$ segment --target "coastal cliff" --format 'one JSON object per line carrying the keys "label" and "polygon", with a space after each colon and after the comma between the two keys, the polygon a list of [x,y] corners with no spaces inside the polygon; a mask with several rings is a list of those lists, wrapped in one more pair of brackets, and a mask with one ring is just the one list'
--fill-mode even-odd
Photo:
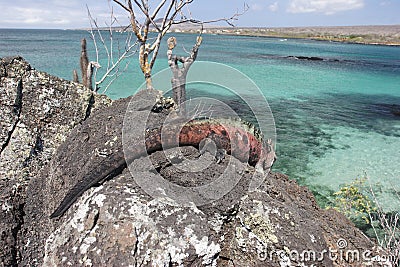
{"label": "coastal cliff", "polygon": [[[296,266],[313,264],[319,266],[381,266],[382,262],[373,260],[373,256],[384,253],[347,219],[338,212],[319,208],[311,192],[283,174],[270,173],[258,189],[251,192],[245,189],[254,170],[232,157],[225,155],[238,172],[232,174],[242,177],[233,190],[214,203],[199,206],[168,205],[160,199],[151,198],[136,182],[135,176],[152,178],[153,172],[145,159],[150,157],[152,166],[167,179],[175,183],[187,186],[199,186],[205,181],[211,182],[213,177],[225,171],[223,164],[212,163],[207,171],[195,177],[181,173],[167,162],[161,151],[134,161],[130,167],[119,171],[114,178],[86,191],[70,209],[59,219],[50,219],[49,216],[82,173],[89,170],[122,147],[122,127],[129,102],[145,97],[157,101],[157,93],[143,93],[124,99],[113,101],[104,96],[93,93],[81,85],[52,76],[34,69],[21,57],[0,59],[0,72],[1,127],[0,136],[0,169],[1,243],[0,250],[1,266],[130,266]],[[196,158],[200,155],[195,147],[186,147],[182,149],[186,158]],[[144,113],[152,106],[137,106],[133,116],[145,120]],[[176,148],[172,148],[167,151],[171,155],[178,153]]]}

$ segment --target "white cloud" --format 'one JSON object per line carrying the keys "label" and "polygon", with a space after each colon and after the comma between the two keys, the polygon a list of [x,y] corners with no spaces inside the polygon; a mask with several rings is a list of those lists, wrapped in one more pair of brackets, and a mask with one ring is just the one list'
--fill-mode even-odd
{"label": "white cloud", "polygon": [[364,0],[291,0],[291,1],[287,10],[290,13],[322,13],[327,15],[331,15],[339,12],[357,9],[364,8]]}
{"label": "white cloud", "polygon": [[[0,19],[0,28],[71,28],[90,27],[86,6],[84,1],[76,0],[39,0],[35,1],[13,0],[8,0],[10,3],[6,5],[2,6],[2,15]],[[110,9],[107,1],[90,0],[87,4],[93,17],[98,20],[99,26],[105,26],[105,23],[110,21]],[[115,15],[121,23],[128,23],[126,12],[119,8],[115,8]]]}
{"label": "white cloud", "polygon": [[252,4],[251,4],[250,8],[252,9],[250,10],[257,11],[261,11],[265,8],[261,5],[256,3]]}
{"label": "white cloud", "polygon": [[273,4],[269,5],[269,7],[268,7],[270,11],[274,12],[278,11],[279,7],[279,6],[278,2],[274,2]]}
{"label": "white cloud", "polygon": [[2,19],[0,19],[0,27],[18,27],[30,28],[43,27],[47,28],[62,27],[66,27],[74,21],[82,22],[84,14],[83,12],[76,12],[73,10],[67,10],[63,7],[53,6],[47,5],[47,6],[42,3],[37,3],[36,5],[32,4],[32,5],[27,4],[18,6],[9,5],[4,7],[2,14]]}

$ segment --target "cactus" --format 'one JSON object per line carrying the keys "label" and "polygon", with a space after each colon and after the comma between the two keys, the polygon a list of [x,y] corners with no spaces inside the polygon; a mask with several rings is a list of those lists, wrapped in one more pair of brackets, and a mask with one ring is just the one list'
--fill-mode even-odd
{"label": "cactus", "polygon": [[74,69],[73,72],[73,81],[77,83],[79,83],[79,79],[78,74],[76,69]]}
{"label": "cactus", "polygon": [[83,85],[87,86],[87,71],[89,64],[89,60],[87,54],[87,49],[86,40],[84,37],[81,41],[81,54],[80,61],[81,73],[82,81]]}
{"label": "cactus", "polygon": [[87,87],[91,90],[93,90],[92,81],[93,72],[94,64],[91,62],[89,62],[87,51],[86,39],[84,37],[81,41],[81,51],[80,64],[82,76],[82,84]]}

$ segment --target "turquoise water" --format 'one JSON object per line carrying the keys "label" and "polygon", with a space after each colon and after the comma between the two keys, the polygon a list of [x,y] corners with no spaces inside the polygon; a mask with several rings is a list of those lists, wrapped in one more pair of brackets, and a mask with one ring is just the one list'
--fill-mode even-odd
{"label": "turquoise water", "polygon": [[[294,40],[288,39],[205,35],[198,57],[198,61],[212,61],[226,64],[239,70],[254,80],[268,100],[275,118],[277,130],[277,149],[278,159],[274,167],[274,171],[280,171],[308,186],[318,195],[327,197],[341,185],[356,178],[367,175],[372,186],[377,189],[380,199],[388,210],[398,210],[400,203],[394,192],[400,192],[400,117],[392,114],[392,110],[400,110],[400,47],[394,47],[333,43],[307,40]],[[71,80],[73,68],[79,69],[80,40],[83,36],[89,39],[88,33],[83,31],[39,30],[0,30],[0,57],[19,54],[27,59],[34,68]],[[143,80],[135,57],[124,74],[108,89],[107,94],[114,99],[131,95],[142,84]],[[211,93],[205,89],[208,95],[223,99],[240,112],[240,104],[231,97],[220,92]],[[189,50],[195,39],[194,35],[175,34],[180,45]],[[156,64],[154,73],[168,67],[164,47],[160,51],[160,57]],[[318,57],[324,60],[313,60],[297,59],[300,57]],[[90,46],[91,59],[94,59],[94,48]],[[199,93],[191,89],[190,94],[195,95]],[[124,36],[119,37],[122,41]]]}

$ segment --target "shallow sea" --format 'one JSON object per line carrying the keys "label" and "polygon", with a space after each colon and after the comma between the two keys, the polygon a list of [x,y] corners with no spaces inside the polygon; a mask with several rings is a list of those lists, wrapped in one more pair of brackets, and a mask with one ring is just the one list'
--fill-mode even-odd
{"label": "shallow sea", "polygon": [[[400,47],[350,44],[305,40],[209,35],[205,34],[197,60],[222,63],[237,69],[253,80],[267,100],[274,116],[276,126],[278,159],[273,170],[282,172],[312,189],[321,201],[328,197],[342,185],[360,177],[366,176],[387,210],[399,210],[400,204],[395,192],[400,192],[400,117],[394,115],[391,111],[400,110]],[[79,69],[80,39],[84,37],[91,39],[87,31],[49,30],[24,30],[0,29],[0,56],[21,55],[35,68],[66,79],[71,79],[73,69]],[[116,80],[108,90],[106,94],[115,99],[132,95],[143,82],[136,57],[131,58],[127,71]],[[189,92],[189,97],[200,95],[221,99],[244,117],[246,112],[241,109],[241,104],[235,98],[222,90],[204,86],[191,86]],[[177,37],[180,53],[185,53],[184,48],[189,51],[197,36],[186,34],[173,34]],[[164,45],[154,69],[154,73],[168,67]],[[89,40],[89,53],[92,61],[94,58],[94,47]],[[120,39],[123,46],[124,35],[114,37],[116,45]],[[317,57],[324,60],[310,60],[302,57]],[[100,63],[105,66],[106,62],[103,57]]]}

